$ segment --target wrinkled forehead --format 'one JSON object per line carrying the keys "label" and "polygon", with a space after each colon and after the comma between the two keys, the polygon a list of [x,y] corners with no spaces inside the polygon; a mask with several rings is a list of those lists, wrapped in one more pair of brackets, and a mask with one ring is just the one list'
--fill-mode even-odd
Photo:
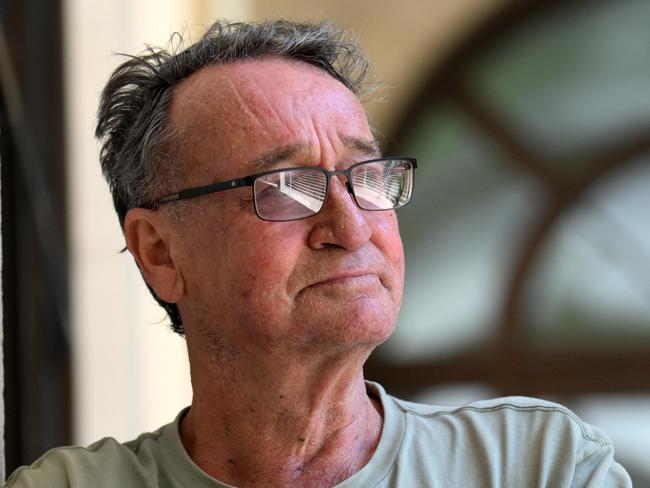
{"label": "wrinkled forehead", "polygon": [[194,167],[215,166],[215,159],[236,166],[280,144],[295,143],[310,145],[325,139],[331,142],[348,137],[371,136],[365,112],[355,95],[340,82],[325,72],[306,63],[278,58],[267,58],[260,60],[242,61],[230,64],[206,67],[184,80],[174,91],[169,119],[175,129],[180,131],[183,159]]}

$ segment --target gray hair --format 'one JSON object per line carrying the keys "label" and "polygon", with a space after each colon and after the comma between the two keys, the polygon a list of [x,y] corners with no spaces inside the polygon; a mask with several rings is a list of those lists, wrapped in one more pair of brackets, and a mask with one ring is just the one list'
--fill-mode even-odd
{"label": "gray hair", "polygon": [[[357,96],[365,95],[369,88],[367,81],[368,63],[358,46],[343,29],[328,22],[312,24],[282,20],[257,23],[230,23],[222,21],[215,22],[198,42],[182,50],[182,36],[177,33],[172,36],[169,50],[162,48],[150,48],[140,55],[132,56],[114,71],[102,93],[98,113],[98,122],[95,134],[102,142],[100,162],[112,194],[114,206],[122,228],[127,210],[138,207],[173,189],[169,188],[171,176],[180,170],[181,163],[174,152],[174,138],[180,136],[169,122],[169,108],[175,86],[195,72],[206,66],[231,63],[240,60],[277,56],[305,62],[320,68],[342,83]],[[181,317],[176,306],[161,300],[150,287],[151,294],[169,314],[174,332],[184,333]]]}

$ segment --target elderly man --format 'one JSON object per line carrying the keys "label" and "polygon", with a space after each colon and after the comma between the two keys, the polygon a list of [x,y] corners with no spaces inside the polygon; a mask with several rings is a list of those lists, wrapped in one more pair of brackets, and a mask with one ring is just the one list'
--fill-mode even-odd
{"label": "elderly man", "polygon": [[194,394],[192,404],[170,424],[123,445],[108,437],[87,448],[59,448],[14,475],[7,486],[180,487],[267,486],[411,487],[426,486],[630,486],[628,475],[613,459],[613,448],[606,436],[558,405],[522,398],[492,400],[455,408],[427,406],[396,400],[376,384],[364,382],[362,366],[374,348],[391,336],[402,299],[404,259],[395,210],[410,200],[416,163],[412,158],[382,157],[357,95],[363,93],[366,64],[358,49],[333,26],[271,22],[259,24],[215,24],[198,43],[174,55],[158,49],[128,60],[114,72],[102,96],[97,135],[104,140],[101,159],[129,249],[153,294],[169,313],[174,329],[186,335]]}

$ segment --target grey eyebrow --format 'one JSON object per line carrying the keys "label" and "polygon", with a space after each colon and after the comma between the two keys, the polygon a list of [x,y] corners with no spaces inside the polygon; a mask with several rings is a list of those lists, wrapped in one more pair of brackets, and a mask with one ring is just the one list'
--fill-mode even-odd
{"label": "grey eyebrow", "polygon": [[372,157],[381,157],[381,150],[379,145],[376,140],[372,139],[365,139],[353,137],[346,137],[342,139],[345,146]]}
{"label": "grey eyebrow", "polygon": [[301,143],[295,143],[279,147],[267,152],[248,162],[249,164],[258,168],[259,169],[266,169],[279,163],[291,159],[296,155],[306,150],[306,145]]}

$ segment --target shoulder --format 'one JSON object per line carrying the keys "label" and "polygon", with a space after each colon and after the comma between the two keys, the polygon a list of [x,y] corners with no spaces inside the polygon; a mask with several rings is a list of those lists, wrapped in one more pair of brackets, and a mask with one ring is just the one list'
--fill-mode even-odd
{"label": "shoulder", "polygon": [[569,438],[573,444],[584,443],[592,449],[597,449],[612,444],[611,440],[600,430],[582,421],[577,415],[567,408],[558,404],[539,399],[524,397],[506,397],[479,401],[457,406],[448,406],[432,405],[410,402],[391,397],[397,408],[409,417],[409,421],[420,429],[428,429],[444,430],[452,428],[456,433],[469,435],[487,442],[491,440],[507,441],[533,437],[539,441],[560,441],[566,444]]}
{"label": "shoulder", "polygon": [[404,445],[420,451],[418,456],[423,459],[433,456],[444,459],[448,475],[468,476],[471,471],[477,480],[484,479],[499,480],[513,486],[531,486],[537,484],[559,486],[565,483],[582,486],[597,480],[603,481],[589,486],[632,486],[627,473],[614,459],[614,448],[609,437],[599,429],[583,421],[573,412],[564,406],[543,400],[524,397],[507,397],[475,402],[458,406],[429,405],[405,401],[390,397],[396,408],[402,411],[406,419]]}
{"label": "shoulder", "polygon": [[104,438],[87,447],[75,446],[69,446],[61,447],[50,450],[29,466],[24,466],[16,470],[7,481],[5,488],[50,486],[54,488],[72,486],[82,482],[87,483],[92,481],[95,474],[105,472],[117,464],[124,464],[123,459],[129,456],[130,451],[113,438]]}
{"label": "shoulder", "polygon": [[148,480],[152,476],[143,466],[150,465],[147,458],[155,457],[153,445],[159,438],[164,427],[155,432],[142,434],[137,439],[123,444],[111,437],[104,438],[86,447],[76,446],[59,447],[49,451],[31,465],[19,468],[8,479],[5,488],[59,487],[80,486],[149,486]]}
{"label": "shoulder", "polygon": [[569,431],[587,441],[593,442],[599,445],[611,444],[611,440],[601,431],[584,422],[574,413],[569,409],[559,404],[535,398],[523,397],[505,397],[478,401],[463,405],[449,406],[431,405],[406,401],[391,397],[398,409],[411,416],[418,422],[428,423],[456,421],[461,422],[476,422],[490,429],[515,428],[519,426],[528,430],[537,427],[550,434],[560,429],[565,434]]}

